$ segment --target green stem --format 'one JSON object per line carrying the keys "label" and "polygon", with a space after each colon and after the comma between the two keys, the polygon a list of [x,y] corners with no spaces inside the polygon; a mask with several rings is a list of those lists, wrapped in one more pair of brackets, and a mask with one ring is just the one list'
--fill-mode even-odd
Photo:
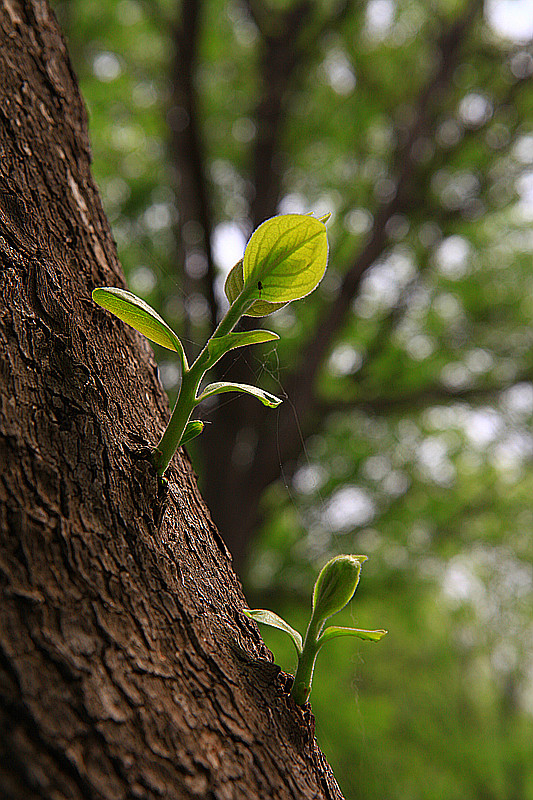
{"label": "green stem", "polygon": [[198,384],[194,379],[193,369],[183,375],[180,392],[171,417],[161,439],[153,452],[153,461],[158,475],[162,476],[167,468],[174,453],[177,448],[195,405],[195,397]]}
{"label": "green stem", "polygon": [[[153,461],[158,475],[162,476],[167,468],[174,453],[179,445],[188,421],[197,402],[197,391],[205,372],[213,365],[208,354],[208,348],[209,340],[188,371],[182,359],[182,382],[177,400],[170,419],[161,439],[153,452]],[[213,334],[211,338],[224,336],[232,330],[254,299],[249,299],[250,290],[242,292],[230,307]]]}
{"label": "green stem", "polygon": [[309,623],[305,637],[302,653],[298,660],[298,665],[291,692],[291,696],[298,705],[302,706],[307,702],[311,689],[314,668],[318,652],[317,641],[322,625],[322,621],[316,620],[313,614]]}
{"label": "green stem", "polygon": [[[210,338],[219,338],[231,332],[249,306],[253,303],[253,299],[251,300],[246,299],[244,292],[238,296],[234,302],[229,308],[226,314],[217,327]],[[249,290],[246,294],[250,294]]]}

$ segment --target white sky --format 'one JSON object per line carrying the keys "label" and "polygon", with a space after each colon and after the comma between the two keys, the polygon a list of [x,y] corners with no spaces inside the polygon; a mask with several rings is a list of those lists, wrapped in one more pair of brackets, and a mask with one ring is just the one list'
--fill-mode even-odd
{"label": "white sky", "polygon": [[486,14],[490,25],[500,36],[519,42],[526,42],[533,37],[533,0],[488,0],[486,7]]}

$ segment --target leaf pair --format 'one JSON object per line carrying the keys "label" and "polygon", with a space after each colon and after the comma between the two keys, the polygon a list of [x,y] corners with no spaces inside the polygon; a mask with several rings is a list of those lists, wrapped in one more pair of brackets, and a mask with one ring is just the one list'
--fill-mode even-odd
{"label": "leaf pair", "polygon": [[[102,307],[106,309],[154,342],[179,354],[183,367],[188,368],[182,345],[177,335],[150,305],[130,292],[119,288],[97,288],[92,293],[93,299]],[[230,333],[222,337],[210,339],[208,345],[209,358],[206,369],[211,368],[226,353],[235,348],[276,340],[280,337],[274,332],[263,330],[239,333]],[[280,399],[269,393],[256,387],[238,383],[221,382],[211,384],[203,389],[202,393],[195,399],[199,402],[213,395],[233,391],[244,392],[259,399],[266,406],[275,407],[281,403]],[[198,422],[194,427],[189,422],[189,428],[183,435],[180,443],[184,444],[200,434],[204,426]]]}
{"label": "leaf pair", "polygon": [[[262,609],[244,610],[245,615],[259,623],[266,624],[270,626],[281,630],[288,634],[292,641],[299,656],[302,654],[303,646],[303,640],[301,634],[293,628],[285,621],[284,619],[270,610]],[[348,636],[357,638],[368,641],[378,641],[388,632],[383,630],[368,630],[334,626],[330,626],[317,638],[318,650],[328,641],[335,638]]]}

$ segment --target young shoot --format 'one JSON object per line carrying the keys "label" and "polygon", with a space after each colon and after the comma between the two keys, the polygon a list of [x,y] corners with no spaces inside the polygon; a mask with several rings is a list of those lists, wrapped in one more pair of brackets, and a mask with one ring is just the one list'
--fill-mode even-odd
{"label": "young shoot", "polygon": [[369,641],[378,641],[388,632],[384,630],[367,630],[330,626],[324,629],[326,620],[346,606],[354,595],[360,578],[361,565],[368,559],[366,555],[340,555],[328,561],[319,574],[314,587],[311,618],[304,638],[280,617],[271,611],[260,609],[243,611],[247,616],[256,621],[285,631],[292,640],[297,652],[298,662],[291,695],[298,705],[305,705],[311,692],[313,673],[318,652],[327,641],[342,636],[350,636]]}
{"label": "young shoot", "polygon": [[238,347],[272,341],[279,338],[276,333],[263,329],[246,332],[233,332],[242,316],[260,317],[265,316],[294,300],[300,299],[314,290],[323,277],[327,264],[328,248],[325,224],[330,215],[317,219],[309,215],[289,214],[269,219],[257,228],[248,242],[243,257],[229,272],[225,285],[225,292],[230,304],[227,312],[192,365],[188,364],[184,349],[177,335],[147,303],[129,292],[118,288],[96,288],[92,294],[94,301],[158,344],[177,353],[181,367],[181,381],[178,397],[169,423],[153,452],[154,467],[162,477],[176,449],[201,434],[204,424],[199,420],[190,420],[197,405],[207,398],[217,394],[236,391],[252,395],[266,406],[275,407],[282,402],[279,398],[257,387],[239,383],[217,382],[201,386],[204,376],[229,351]]}

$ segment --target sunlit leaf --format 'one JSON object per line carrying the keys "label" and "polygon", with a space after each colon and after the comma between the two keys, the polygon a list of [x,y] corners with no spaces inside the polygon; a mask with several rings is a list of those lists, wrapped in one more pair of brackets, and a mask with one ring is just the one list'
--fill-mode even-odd
{"label": "sunlit leaf", "polygon": [[245,284],[257,284],[261,300],[271,302],[287,302],[301,298],[313,291],[323,277],[327,265],[328,251],[326,228],[322,222],[308,215],[289,214],[271,218],[258,227],[250,239],[246,247],[243,260],[243,277]]}
{"label": "sunlit leaf", "polygon": [[184,352],[178,336],[174,332],[152,307],[132,293],[118,288],[101,287],[93,290],[92,295],[93,300],[99,305],[110,312],[148,338],[161,346],[177,352]]}
{"label": "sunlit leaf", "polygon": [[233,349],[248,345],[259,344],[279,339],[278,334],[265,330],[256,330],[248,332],[233,332],[221,337],[209,339],[208,347],[208,351],[213,364],[227,352]]}
{"label": "sunlit leaf", "polygon": [[335,638],[348,636],[370,641],[378,642],[388,632],[384,630],[374,630],[374,631],[332,626],[330,626],[322,633],[317,642],[318,647],[322,647],[323,644],[328,641]]}
{"label": "sunlit leaf", "polygon": [[273,612],[265,609],[256,609],[254,610],[243,610],[246,615],[257,622],[262,623],[281,630],[287,633],[291,638],[299,656],[302,652],[303,646],[301,634],[294,629],[279,616]]}
{"label": "sunlit leaf", "polygon": [[[231,270],[228,275],[225,284],[225,293],[231,305],[242,291],[244,286],[243,273],[243,260],[241,259]],[[283,307],[287,303],[274,303],[266,302],[261,299],[257,299],[245,313],[246,316],[257,317],[266,316]]]}
{"label": "sunlit leaf", "polygon": [[202,392],[198,400],[202,400],[214,395],[229,392],[242,392],[253,396],[260,400],[265,405],[273,408],[279,405],[283,400],[257,387],[245,384],[226,382],[219,382],[208,385]]}

